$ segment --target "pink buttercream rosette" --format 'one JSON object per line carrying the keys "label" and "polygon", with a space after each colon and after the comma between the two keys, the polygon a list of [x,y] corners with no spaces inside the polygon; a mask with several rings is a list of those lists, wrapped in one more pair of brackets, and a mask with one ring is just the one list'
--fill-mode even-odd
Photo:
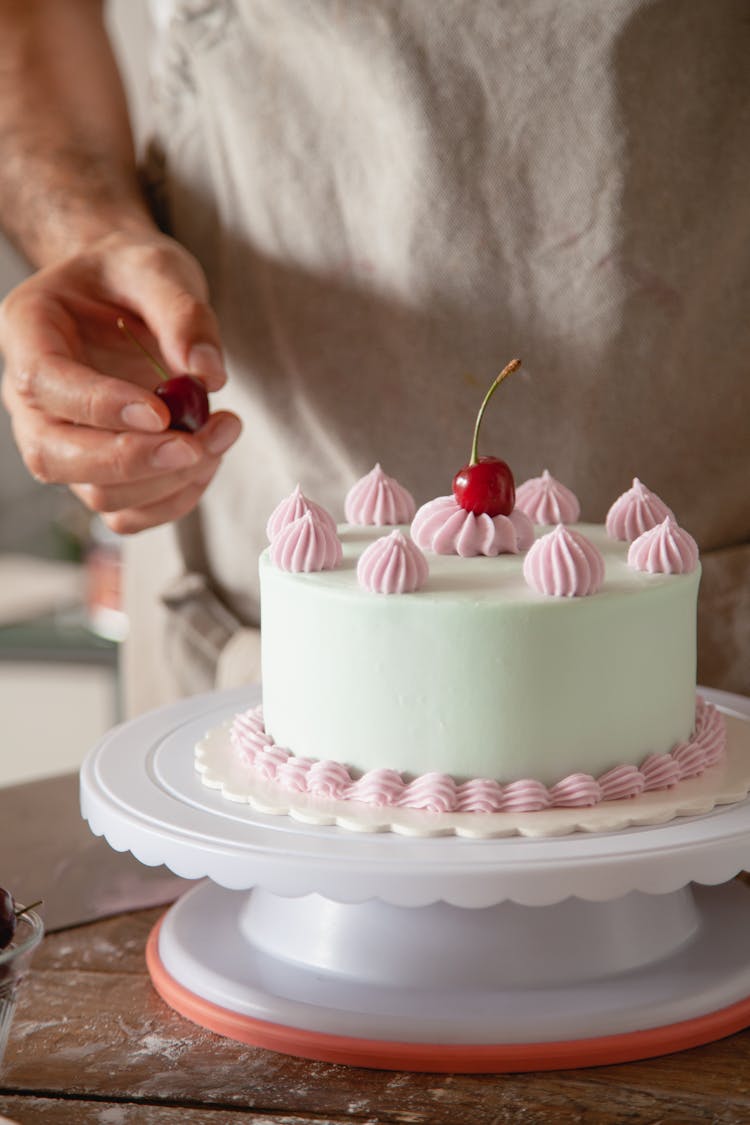
{"label": "pink buttercream rosette", "polygon": [[562,597],[573,597],[586,596],[596,593],[601,587],[604,577],[605,566],[603,556],[592,542],[579,532],[560,524],[554,530],[538,539],[527,553],[523,566],[523,574],[527,584],[538,592],[549,596]]}
{"label": "pink buttercream rosette", "polygon": [[336,535],[337,529],[334,519],[325,508],[309,499],[302,492],[298,483],[291,494],[283,499],[276,507],[269,518],[266,527],[267,538],[270,542],[286,527],[310,511]]}
{"label": "pink buttercream rosette", "polygon": [[263,779],[272,780],[290,792],[363,803],[377,807],[412,808],[432,812],[503,813],[530,813],[550,808],[588,807],[602,802],[632,799],[642,793],[665,789],[704,772],[722,759],[726,746],[726,727],[720,711],[701,697],[696,698],[695,727],[688,741],[676,744],[669,753],[648,755],[639,767],[629,763],[615,766],[597,778],[582,772],[564,776],[551,787],[530,777],[502,784],[495,779],[475,778],[460,782],[447,774],[431,771],[408,780],[391,768],[372,769],[357,777],[342,762],[296,758],[290,751],[275,744],[265,730],[260,707],[236,716],[229,735],[235,756]]}
{"label": "pink buttercream rosette", "polygon": [[282,528],[274,538],[269,549],[271,561],[282,570],[295,573],[307,573],[336,568],[343,558],[342,545],[335,530],[331,530],[330,525],[309,510],[303,516]]}
{"label": "pink buttercream rosette", "polygon": [[525,481],[516,489],[516,508],[524,512],[535,525],[550,525],[576,523],[580,516],[580,504],[574,493],[550,475],[548,470],[544,469],[542,475]]}
{"label": "pink buttercream rosette", "polygon": [[345,501],[345,517],[348,523],[358,526],[385,526],[409,523],[414,515],[416,507],[413,497],[396,479],[385,474],[378,462],[372,470],[355,483],[347,494]]}
{"label": "pink buttercream rosette", "polygon": [[437,497],[421,506],[415,516],[411,526],[411,534],[415,543],[424,550],[430,550],[437,554],[470,557],[481,555],[493,557],[503,553],[516,554],[528,548],[534,539],[533,524],[523,512],[516,509],[508,516],[477,515],[460,507],[454,495]]}
{"label": "pink buttercream rosette", "polygon": [[617,498],[608,511],[605,523],[607,533],[611,538],[622,541],[631,542],[647,531],[661,523],[668,517],[674,518],[674,514],[662,500],[645,486],[638,478],[634,478],[631,488]]}
{"label": "pink buttercream rosette", "polygon": [[377,539],[364,550],[357,565],[357,576],[359,585],[370,592],[390,595],[415,592],[423,586],[429,574],[428,562],[420,549],[399,530],[395,530],[389,535]]}
{"label": "pink buttercream rosette", "polygon": [[632,568],[646,573],[675,575],[691,573],[695,570],[698,563],[699,553],[698,547],[692,536],[678,525],[672,517],[666,517],[662,523],[645,532],[632,542],[628,551],[627,562]]}

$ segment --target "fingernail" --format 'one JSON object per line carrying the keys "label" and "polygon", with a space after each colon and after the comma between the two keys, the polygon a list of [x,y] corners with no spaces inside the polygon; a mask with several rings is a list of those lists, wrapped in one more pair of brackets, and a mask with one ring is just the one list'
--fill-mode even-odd
{"label": "fingernail", "polygon": [[235,418],[225,418],[218,423],[216,428],[206,440],[206,447],[209,452],[216,455],[224,453],[237,439],[241,430],[241,423]]}
{"label": "fingernail", "polygon": [[195,344],[191,349],[188,356],[188,363],[189,373],[206,376],[226,381],[226,374],[223,359],[220,350],[211,344]]}
{"label": "fingernail", "polygon": [[199,453],[185,442],[173,439],[160,444],[153,454],[151,460],[154,467],[160,469],[178,469],[190,467],[199,460]]}
{"label": "fingernail", "polygon": [[155,410],[146,403],[133,403],[124,407],[121,412],[121,418],[124,424],[129,428],[150,432],[158,432],[165,428],[164,423]]}

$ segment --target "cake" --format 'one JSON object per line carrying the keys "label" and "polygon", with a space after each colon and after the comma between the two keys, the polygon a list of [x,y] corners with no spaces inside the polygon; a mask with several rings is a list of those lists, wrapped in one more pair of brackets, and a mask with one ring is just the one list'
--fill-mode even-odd
{"label": "cake", "polygon": [[275,508],[268,522],[269,546],[260,558],[263,706],[235,716],[229,735],[236,762],[291,793],[364,804],[460,813],[533,812],[555,807],[588,806],[675,786],[721,760],[725,731],[720,713],[696,695],[696,606],[700,572],[697,546],[664,502],[637,479],[612,505],[603,524],[582,523],[575,494],[546,471],[483,510],[470,486],[416,507],[408,490],[376,466],[345,497],[346,524],[338,524],[298,488]]}
{"label": "cake", "polygon": [[[695,697],[696,605],[700,571],[695,545],[663,503],[638,482],[612,506],[606,524],[535,525],[517,508],[514,517],[463,517],[449,496],[424,505],[412,521],[386,525],[373,522],[387,509],[395,520],[411,510],[378,465],[364,480],[374,499],[368,510],[358,509],[359,524],[334,525],[296,489],[268,521],[273,541],[261,557],[263,708],[237,715],[230,734],[236,753],[249,769],[291,791],[375,804],[458,812],[533,811],[558,806],[592,805],[674,785],[717,762],[723,750],[723,726],[717,710]],[[518,492],[526,509],[538,515],[528,497],[535,484]],[[500,549],[504,532],[517,538],[513,549]],[[568,501],[568,514],[577,515],[577,502]],[[443,531],[453,520],[453,543]]]}

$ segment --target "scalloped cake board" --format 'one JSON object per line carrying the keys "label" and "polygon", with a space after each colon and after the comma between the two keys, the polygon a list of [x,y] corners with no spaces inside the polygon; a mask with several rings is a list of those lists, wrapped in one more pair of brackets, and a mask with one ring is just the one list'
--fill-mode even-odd
{"label": "scalloped cake board", "polygon": [[576,832],[599,833],[634,827],[664,824],[678,817],[704,815],[718,806],[740,802],[750,793],[750,721],[726,713],[727,745],[724,760],[698,777],[680,782],[676,787],[586,808],[558,808],[530,813],[431,813],[413,809],[377,808],[361,802],[314,798],[306,794],[292,793],[250,771],[238,760],[229,739],[231,720],[209,731],[196,747],[195,764],[205,786],[220,791],[229,802],[244,803],[262,814],[287,815],[304,824],[330,825],[356,832],[393,832],[401,835],[423,837],[452,835],[473,839],[509,837],[558,837]]}

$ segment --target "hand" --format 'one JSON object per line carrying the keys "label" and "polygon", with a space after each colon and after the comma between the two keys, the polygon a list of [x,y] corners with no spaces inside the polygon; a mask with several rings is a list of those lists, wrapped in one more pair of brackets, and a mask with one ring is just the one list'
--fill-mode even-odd
{"label": "hand", "polygon": [[116,327],[117,316],[123,315],[145,345],[175,374],[190,373],[204,380],[208,391],[219,389],[226,380],[216,319],[208,304],[206,282],[198,263],[181,245],[157,232],[109,235],[75,256],[42,270],[14,289],[0,306],[0,348],[6,357],[1,398],[11,416],[14,436],[28,470],[40,481],[65,484],[116,533],[129,534],[183,517],[196,505],[217,470],[222,455],[238,438],[242,425],[235,414],[224,411],[214,413],[196,435],[169,430],[168,407],[151,390],[159,380],[146,360]]}

